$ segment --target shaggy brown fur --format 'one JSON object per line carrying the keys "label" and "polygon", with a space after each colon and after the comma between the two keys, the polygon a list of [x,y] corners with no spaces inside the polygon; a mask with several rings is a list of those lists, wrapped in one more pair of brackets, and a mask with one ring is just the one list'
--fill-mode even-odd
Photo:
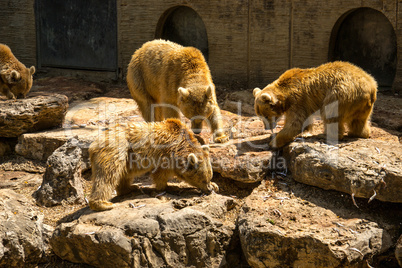
{"label": "shaggy brown fur", "polygon": [[308,126],[312,123],[311,115],[317,111],[319,111],[324,122],[325,132],[330,140],[343,139],[346,124],[349,136],[368,138],[370,134],[370,129],[368,121],[372,112],[374,103],[376,100],[377,84],[374,78],[358,67],[349,63],[339,61],[325,64],[316,68],[304,69],[295,68],[287,71],[275,81],[267,86],[262,90],[258,88],[254,89],[256,115],[263,117],[266,128],[275,128],[276,121],[282,114],[286,116],[285,126],[270,143],[270,147],[281,147],[291,141]]}
{"label": "shaggy brown fur", "polygon": [[31,88],[33,80],[32,76],[35,72],[35,67],[31,66],[29,69],[25,67],[25,65],[18,61],[18,60],[13,54],[8,46],[0,43],[0,92],[4,95],[9,99],[24,98]]}
{"label": "shaggy brown fur", "polygon": [[133,123],[126,128],[118,127],[105,131],[103,136],[91,144],[89,150],[92,167],[93,184],[89,202],[90,208],[94,210],[107,210],[112,208],[113,204],[109,200],[114,189],[118,196],[127,193],[132,189],[131,184],[134,177],[150,172],[157,190],[162,190],[166,188],[168,179],[175,176],[207,193],[218,190],[218,186],[210,181],[213,174],[209,156],[209,147],[200,144],[189,129],[177,119],[169,119],[162,122],[148,123]]}
{"label": "shaggy brown fur", "polygon": [[206,119],[212,130],[215,142],[225,142],[229,139],[223,130],[223,125],[220,110],[216,100],[215,87],[213,83],[209,68],[201,52],[197,49],[193,47],[185,47],[169,41],[159,40],[154,40],[146,43],[133,54],[131,61],[128,67],[127,82],[129,88],[132,96],[137,103],[143,116],[146,121],[161,121],[167,118],[179,118],[179,110],[188,118],[192,120],[192,128],[195,133],[201,132],[202,122]]}

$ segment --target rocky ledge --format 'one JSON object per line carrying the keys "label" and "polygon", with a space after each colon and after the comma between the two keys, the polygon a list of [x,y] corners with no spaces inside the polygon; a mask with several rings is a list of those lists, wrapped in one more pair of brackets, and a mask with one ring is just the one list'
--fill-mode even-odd
{"label": "rocky ledge", "polygon": [[51,94],[47,95],[23,99],[0,101],[0,137],[17,137],[24,133],[38,131],[55,127],[61,126],[68,108],[68,99],[66,96],[58,94]]}

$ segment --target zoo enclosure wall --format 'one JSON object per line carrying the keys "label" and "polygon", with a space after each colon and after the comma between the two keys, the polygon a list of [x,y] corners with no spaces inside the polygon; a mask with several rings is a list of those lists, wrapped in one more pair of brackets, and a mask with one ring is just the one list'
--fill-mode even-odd
{"label": "zoo enclosure wall", "polygon": [[[117,64],[116,71],[121,79],[125,78],[126,69],[133,52],[145,42],[161,36],[162,28],[171,13],[181,7],[190,8],[200,16],[205,27],[208,47],[208,61],[215,83],[229,85],[233,87],[245,88],[262,87],[274,80],[287,69],[294,67],[313,67],[334,59],[334,49],[339,29],[347,15],[360,8],[367,8],[380,12],[391,25],[396,38],[394,77],[390,85],[394,92],[400,92],[402,88],[402,2],[395,0],[389,1],[355,0],[339,1],[335,0],[325,1],[278,0],[238,1],[185,1],[171,0],[167,1],[153,0],[144,1],[122,0],[115,0],[116,10],[116,46]],[[0,11],[0,42],[9,45],[18,59],[28,66],[35,65],[40,68],[38,60],[37,24],[35,5],[42,0],[8,0]],[[97,72],[100,78],[106,77],[102,72]],[[381,26],[376,30],[381,32]],[[81,38],[87,39],[88,35]],[[72,2],[80,0],[68,0]]]}

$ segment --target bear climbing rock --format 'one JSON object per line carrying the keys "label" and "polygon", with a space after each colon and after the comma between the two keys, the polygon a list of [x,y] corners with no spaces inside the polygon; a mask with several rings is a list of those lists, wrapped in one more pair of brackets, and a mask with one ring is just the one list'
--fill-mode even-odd
{"label": "bear climbing rock", "polygon": [[312,125],[312,114],[319,111],[325,127],[325,132],[329,140],[343,139],[346,125],[349,136],[367,138],[370,134],[370,127],[368,122],[376,100],[377,86],[375,79],[360,68],[347,62],[338,61],[324,64],[316,68],[302,69],[296,68],[288,70],[275,81],[263,89],[255,88],[253,92],[255,99],[255,111],[258,116],[262,117],[266,128],[275,129],[276,121],[281,115],[285,115],[285,126],[270,143],[270,147],[279,148],[290,142],[300,133]]}
{"label": "bear climbing rock", "polygon": [[209,146],[201,145],[190,130],[178,119],[168,119],[161,122],[151,122],[129,123],[128,127],[117,126],[103,132],[99,138],[90,145],[89,149],[92,172],[93,185],[89,199],[90,209],[99,211],[112,209],[113,205],[109,200],[114,190],[120,195],[130,192],[133,188],[131,184],[134,178],[145,174],[149,172],[157,190],[162,190],[166,188],[168,179],[175,177],[201,189],[205,194],[214,191],[218,191],[218,186],[211,181],[213,173],[209,155]]}
{"label": "bear climbing rock", "polygon": [[127,82],[131,95],[137,103],[142,114],[145,120],[149,122],[154,121],[161,121],[168,118],[179,118],[180,111],[191,120],[191,125],[194,132],[198,134],[201,130],[203,121],[205,121],[211,128],[214,135],[214,141],[222,143],[229,140],[228,136],[224,133],[221,113],[216,99],[215,86],[213,83],[209,68],[200,50],[193,47],[184,47],[180,45],[169,41],[159,40],[154,40],[146,43],[134,53],[128,67],[127,78]]}
{"label": "bear climbing rock", "polygon": [[19,61],[13,54],[8,46],[0,43],[0,92],[4,95],[9,99],[24,98],[30,90],[32,86],[33,80],[32,76],[35,72],[35,67],[26,68],[26,66]]}

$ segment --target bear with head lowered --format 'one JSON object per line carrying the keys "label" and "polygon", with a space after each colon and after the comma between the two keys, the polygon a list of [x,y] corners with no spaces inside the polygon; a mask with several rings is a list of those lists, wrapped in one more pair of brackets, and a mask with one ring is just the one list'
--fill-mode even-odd
{"label": "bear with head lowered", "polygon": [[161,121],[168,118],[179,118],[179,112],[191,120],[191,129],[197,134],[201,131],[204,120],[210,127],[214,136],[214,141],[220,143],[230,140],[224,132],[221,113],[216,99],[215,86],[212,80],[209,68],[201,51],[193,47],[184,47],[173,42],[162,40],[154,40],[146,43],[134,53],[129,64],[126,78],[128,87],[133,98],[137,103],[144,119],[149,122],[154,121]]}
{"label": "bear with head lowered", "polygon": [[8,46],[0,43],[0,92],[4,95],[9,99],[24,98],[30,90],[32,86],[33,81],[33,77],[32,77],[35,72],[35,67],[26,68],[26,66],[19,61],[13,54]]}
{"label": "bear with head lowered", "polygon": [[112,193],[115,189],[118,195],[123,195],[134,189],[131,184],[134,178],[150,172],[153,181],[157,190],[164,190],[167,186],[168,179],[175,177],[187,183],[200,189],[205,193],[210,193],[218,190],[218,186],[211,181],[213,173],[209,155],[209,146],[201,145],[192,132],[179,119],[168,119],[161,122],[150,122],[131,123],[126,127],[118,126],[108,129],[96,140],[90,145],[89,150],[92,172],[93,185],[89,199],[89,205],[92,210],[99,211],[113,209],[113,204],[108,200],[112,197]]}
{"label": "bear with head lowered", "polygon": [[282,147],[293,140],[298,134],[311,127],[313,114],[318,111],[323,121],[327,138],[333,141],[342,139],[347,126],[348,135],[353,137],[368,138],[370,134],[369,120],[376,100],[377,84],[374,78],[359,67],[347,62],[336,61],[324,64],[318,67],[306,69],[294,68],[285,72],[276,80],[263,89],[255,88],[253,92],[255,99],[255,113],[263,119],[266,128],[274,129],[279,116],[285,115],[285,127],[270,141],[270,146],[274,148]]}

